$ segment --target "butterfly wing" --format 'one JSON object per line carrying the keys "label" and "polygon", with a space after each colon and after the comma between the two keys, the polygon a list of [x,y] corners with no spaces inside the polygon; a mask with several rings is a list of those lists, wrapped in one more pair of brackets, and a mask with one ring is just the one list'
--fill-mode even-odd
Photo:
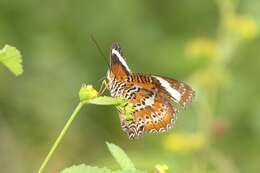
{"label": "butterfly wing", "polygon": [[131,72],[131,71],[128,66],[123,56],[123,53],[118,43],[113,43],[111,50],[110,61],[110,69],[109,69],[113,74],[118,79],[130,74]]}
{"label": "butterfly wing", "polygon": [[129,121],[126,119],[124,113],[120,111],[119,115],[122,129],[127,133],[130,139],[136,138],[143,135],[144,132],[163,132],[168,130],[175,122],[177,110],[172,106],[172,100],[184,107],[190,102],[195,92],[185,83],[177,80],[165,77],[148,75],[136,74],[132,74],[123,56],[123,54],[118,44],[114,43],[111,48],[110,67],[107,75],[108,83],[108,88],[113,97],[123,97],[133,104],[135,110],[132,115],[133,119]]}
{"label": "butterfly wing", "polygon": [[131,75],[126,78],[127,84],[125,92],[123,96],[130,101],[129,102],[133,104],[135,110],[132,116],[134,118],[130,121],[126,121],[123,113],[119,114],[122,129],[127,133],[130,139],[136,138],[142,136],[144,132],[153,132],[151,133],[160,132],[164,132],[171,128],[175,122],[175,117],[177,110],[173,107],[171,98],[159,87],[159,83],[150,76],[148,75],[141,75]]}
{"label": "butterfly wing", "polygon": [[153,76],[154,79],[157,80],[158,83],[160,83],[160,86],[164,92],[168,93],[172,100],[177,103],[184,107],[190,103],[195,94],[194,90],[188,85],[185,83],[181,81],[174,79],[166,77],[158,76]]}

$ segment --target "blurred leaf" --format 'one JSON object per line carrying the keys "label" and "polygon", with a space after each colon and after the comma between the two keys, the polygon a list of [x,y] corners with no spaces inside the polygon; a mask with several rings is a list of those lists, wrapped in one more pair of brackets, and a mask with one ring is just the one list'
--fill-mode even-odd
{"label": "blurred leaf", "polygon": [[75,165],[65,169],[62,171],[60,172],[63,173],[111,173],[111,170],[110,170],[106,168],[101,168],[89,166],[82,164],[80,165]]}
{"label": "blurred leaf", "polygon": [[121,171],[114,171],[111,173],[148,173],[143,171],[137,170],[121,170],[123,171],[119,170]]}
{"label": "blurred leaf", "polygon": [[121,148],[114,144],[106,142],[108,143],[106,143],[107,145],[109,150],[117,162],[121,167],[123,170],[127,170],[134,171],[136,170],[134,165],[130,159],[126,154]]}
{"label": "blurred leaf", "polygon": [[6,46],[1,50],[0,51],[0,63],[2,63],[13,73],[17,76],[22,74],[23,73],[22,60],[20,52],[14,47],[8,45],[4,45]]}
{"label": "blurred leaf", "polygon": [[136,170],[134,165],[130,159],[126,154],[121,148],[114,144],[106,142],[108,143],[106,143],[108,147],[108,148],[115,159],[120,166],[121,166],[122,170],[115,171],[111,171],[110,169],[104,167],[104,168],[95,167],[86,165],[85,164],[77,165],[72,166],[61,171],[61,173],[147,173],[142,171]]}
{"label": "blurred leaf", "polygon": [[135,170],[127,170],[111,171],[110,169],[106,168],[102,168],[90,166],[83,164],[79,165],[75,165],[68,168],[66,168],[60,172],[63,173],[146,173],[141,171]]}

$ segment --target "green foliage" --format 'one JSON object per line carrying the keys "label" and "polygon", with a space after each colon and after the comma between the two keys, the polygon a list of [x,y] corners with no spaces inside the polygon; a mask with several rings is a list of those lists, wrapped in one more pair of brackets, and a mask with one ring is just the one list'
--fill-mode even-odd
{"label": "green foliage", "polygon": [[[109,106],[102,107],[86,105],[75,121],[68,134],[58,148],[60,152],[55,152],[55,159],[51,159],[43,173],[55,173],[69,163],[94,163],[111,168],[110,163],[114,161],[110,155],[104,154],[103,141],[120,141],[120,144],[134,161],[136,167],[149,171],[153,165],[166,163],[170,167],[168,172],[183,173],[209,172],[220,173],[232,173],[243,172],[258,173],[260,160],[260,82],[259,78],[260,70],[260,11],[259,0],[212,0],[162,1],[88,1],[84,0],[74,1],[38,1],[0,0],[0,8],[0,51],[6,43],[19,48],[26,62],[26,75],[17,80],[9,77],[14,74],[2,63],[2,49],[0,64],[0,162],[1,172],[16,173],[29,173],[37,167],[46,151],[53,141],[53,136],[69,116],[69,108],[76,96],[77,89],[83,81],[99,86],[100,79],[105,77],[108,66],[105,61],[109,59],[109,49],[112,42],[117,41],[121,46],[130,69],[134,72],[161,75],[183,80],[192,86],[196,92],[196,97],[186,110],[179,112],[176,126],[166,134],[147,135],[135,142],[130,142],[120,129],[118,113]],[[91,32],[97,39],[106,57],[104,62],[89,38]],[[101,95],[90,102],[95,102],[105,104]],[[26,160],[23,156],[29,156]]]}
{"label": "green foliage", "polygon": [[[98,92],[95,89],[92,85],[85,85],[85,84],[80,88],[79,93],[79,98],[80,102],[79,103],[72,113],[70,117],[67,121],[65,125],[58,136],[47,155],[43,161],[38,171],[38,173],[42,173],[47,164],[53,155],[64,136],[70,127],[72,123],[77,116],[82,107],[90,103],[92,104],[103,105],[112,105],[117,106],[118,109],[125,112],[124,113],[127,119],[132,119],[133,105],[128,103],[126,99],[116,98],[105,96],[99,96]],[[107,145],[110,151],[123,170],[132,171],[136,170],[135,169],[134,165],[124,152],[124,151],[115,145],[107,143]]]}
{"label": "green foliage", "polygon": [[89,101],[89,103],[99,105],[120,105],[125,104],[125,100],[120,98],[115,98],[107,96],[100,96],[98,97],[93,99]]}
{"label": "green foliage", "polygon": [[84,165],[86,164],[83,164],[79,165],[75,165],[71,167],[65,169],[60,173],[145,173],[145,172],[137,170],[134,171],[130,170],[123,170],[111,171],[111,170],[106,168],[102,168],[90,166]]}
{"label": "green foliage", "polygon": [[21,62],[22,64],[22,57],[19,51],[14,47],[7,45],[6,44],[2,50],[0,50],[0,63],[3,63],[11,72],[17,76],[22,74],[23,72],[23,68]]}
{"label": "green foliage", "polygon": [[130,159],[126,154],[121,148],[114,144],[106,142],[108,143],[106,143],[107,145],[109,150],[114,158],[120,166],[121,166],[122,170],[136,170],[134,165]]}
{"label": "green foliage", "polygon": [[112,173],[112,171],[106,168],[101,168],[89,166],[82,164],[80,165],[75,165],[65,169],[62,171],[60,172],[63,173]]}
{"label": "green foliage", "polygon": [[130,159],[126,154],[121,148],[114,144],[106,142],[107,146],[112,155],[120,166],[122,170],[112,171],[110,169],[106,168],[101,168],[94,166],[90,166],[83,164],[79,165],[75,165],[71,167],[65,169],[60,173],[145,173],[145,172],[137,170],[136,170],[134,165]]}

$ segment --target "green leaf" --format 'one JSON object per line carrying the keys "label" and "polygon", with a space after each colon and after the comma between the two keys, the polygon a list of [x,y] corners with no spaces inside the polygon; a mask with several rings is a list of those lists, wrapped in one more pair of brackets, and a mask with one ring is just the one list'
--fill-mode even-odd
{"label": "green leaf", "polygon": [[88,103],[90,103],[100,105],[120,105],[126,103],[126,101],[124,99],[120,98],[116,98],[105,96],[99,96],[101,97],[97,97],[88,101]]}
{"label": "green leaf", "polygon": [[94,98],[82,103],[89,103],[99,105],[115,105],[119,111],[123,113],[125,115],[125,119],[127,120],[131,120],[132,119],[132,115],[134,111],[134,109],[133,104],[129,103],[128,102],[126,99],[118,97],[116,98],[111,97],[107,96],[101,96]]}
{"label": "green leaf", "polygon": [[60,172],[61,173],[112,173],[111,170],[110,170],[107,168],[100,168],[96,167],[88,166],[84,164],[80,164],[82,165],[75,165],[65,169]]}
{"label": "green leaf", "polygon": [[134,171],[132,172],[136,171],[135,167],[131,160],[130,159],[122,149],[116,145],[111,143],[106,142],[108,148],[114,158],[120,166],[122,169],[123,170]]}
{"label": "green leaf", "polygon": [[122,170],[112,171],[109,169],[104,167],[104,168],[95,167],[86,165],[85,164],[77,165],[72,166],[61,171],[60,173],[147,173],[147,172],[136,170],[132,162],[121,148],[114,144],[106,142],[107,145],[112,155],[118,163],[121,166]]}
{"label": "green leaf", "polygon": [[79,165],[75,165],[68,168],[66,168],[59,173],[147,173],[142,171],[136,170],[125,170],[111,171],[110,169],[106,168],[102,168],[90,166],[83,164]]}
{"label": "green leaf", "polygon": [[17,76],[22,74],[23,73],[22,60],[20,52],[14,47],[8,45],[4,45],[6,46],[1,50],[0,51],[0,63],[2,63],[13,73]]}
{"label": "green leaf", "polygon": [[113,173],[146,173],[148,172],[137,170],[120,170],[116,171],[111,172]]}

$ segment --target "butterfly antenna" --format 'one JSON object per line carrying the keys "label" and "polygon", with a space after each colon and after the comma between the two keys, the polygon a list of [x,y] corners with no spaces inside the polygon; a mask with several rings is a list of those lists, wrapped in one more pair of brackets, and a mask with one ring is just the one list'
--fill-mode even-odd
{"label": "butterfly antenna", "polygon": [[94,36],[92,34],[90,35],[91,39],[95,45],[101,55],[104,59],[110,69],[110,66],[106,57],[104,53],[98,43]]}

